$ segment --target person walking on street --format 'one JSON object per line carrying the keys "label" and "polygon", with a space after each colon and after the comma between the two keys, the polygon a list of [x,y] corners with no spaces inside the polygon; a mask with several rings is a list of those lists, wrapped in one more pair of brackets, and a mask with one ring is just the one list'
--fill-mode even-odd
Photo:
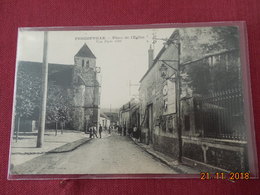
{"label": "person walking on street", "polygon": [[93,139],[94,137],[98,138],[96,128],[96,126],[94,126],[92,127],[93,131]]}
{"label": "person walking on street", "polygon": [[133,129],[133,134],[132,135],[134,139],[135,142],[137,139],[137,127],[135,125]]}
{"label": "person walking on street", "polygon": [[102,134],[101,136],[102,132],[102,127],[100,123],[99,130],[100,139],[102,136]]}
{"label": "person walking on street", "polygon": [[93,136],[93,130],[91,126],[89,129],[89,138],[92,138]]}
{"label": "person walking on street", "polygon": [[108,128],[109,134],[111,134],[111,128],[113,127],[109,126],[109,130]]}
{"label": "person walking on street", "polygon": [[121,135],[122,135],[122,128],[120,124],[118,127],[118,134]]}
{"label": "person walking on street", "polygon": [[92,125],[91,125],[89,129],[89,138],[96,138],[94,137],[98,138],[96,130],[96,127]]}
{"label": "person walking on street", "polygon": [[127,128],[125,123],[123,129],[123,136],[126,136],[126,132]]}

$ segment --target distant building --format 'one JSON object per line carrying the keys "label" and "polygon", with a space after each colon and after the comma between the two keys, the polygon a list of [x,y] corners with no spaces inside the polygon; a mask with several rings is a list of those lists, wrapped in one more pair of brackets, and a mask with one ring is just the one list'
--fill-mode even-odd
{"label": "distant building", "polygon": [[110,120],[110,125],[114,126],[118,124],[119,122],[118,112],[104,112],[104,113]]}
{"label": "distant building", "polygon": [[133,127],[136,126],[136,127],[139,126],[140,121],[139,120],[139,110],[138,112],[139,107],[139,103],[137,100],[133,99],[132,100],[122,106],[119,110],[119,125],[122,127],[124,131],[124,135],[130,135],[133,130]]}
{"label": "distant building", "polygon": [[101,112],[99,122],[103,129],[105,129],[105,130],[109,128],[111,124],[111,123],[110,119],[106,114],[102,113]]}

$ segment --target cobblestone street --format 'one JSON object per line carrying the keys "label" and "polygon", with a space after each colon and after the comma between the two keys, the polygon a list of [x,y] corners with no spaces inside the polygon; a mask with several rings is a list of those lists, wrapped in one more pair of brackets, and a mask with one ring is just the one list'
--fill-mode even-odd
{"label": "cobblestone street", "polygon": [[14,170],[18,174],[89,174],[99,174],[142,173],[165,173],[172,174],[176,173],[174,170],[160,162],[144,151],[138,146],[128,137],[120,136],[114,133],[110,136],[108,136],[101,139],[97,138],[91,140],[77,149],[71,152],[61,153],[53,153],[40,156],[20,165],[16,166]]}

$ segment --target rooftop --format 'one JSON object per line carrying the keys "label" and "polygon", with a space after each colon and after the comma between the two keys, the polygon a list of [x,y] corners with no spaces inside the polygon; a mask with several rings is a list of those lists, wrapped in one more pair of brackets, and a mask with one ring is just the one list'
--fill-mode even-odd
{"label": "rooftop", "polygon": [[96,59],[95,55],[94,55],[87,45],[86,43],[85,43],[78,52],[75,56],[76,57],[84,57],[95,58]]}
{"label": "rooftop", "polygon": [[[165,52],[166,48],[164,47],[162,47],[162,48],[156,57],[153,61],[152,65],[151,66],[144,75],[141,79],[140,82],[142,82],[142,81],[147,75],[150,71],[155,65],[158,61],[164,52]],[[177,39],[175,40],[179,39],[179,30],[175,30],[171,35],[167,41],[165,42],[168,44],[173,40]]]}

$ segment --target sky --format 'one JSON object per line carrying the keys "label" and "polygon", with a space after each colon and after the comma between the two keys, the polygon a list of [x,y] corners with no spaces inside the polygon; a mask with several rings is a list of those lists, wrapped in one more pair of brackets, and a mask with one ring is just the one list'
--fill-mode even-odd
{"label": "sky", "polygon": [[[154,49],[154,58],[156,56],[163,46],[164,41],[157,41],[153,45],[153,35],[157,38],[169,38],[174,30],[173,28],[158,29],[119,30],[73,31],[48,31],[48,49],[47,54],[49,63],[66,64],[70,65],[74,64],[74,56],[85,42],[96,57],[96,66],[100,67],[101,71],[98,77],[101,83],[101,108],[118,108],[129,101],[132,97],[136,97],[138,94],[138,85],[140,80],[147,70],[148,68],[148,50],[151,44]],[[42,62],[43,48],[43,31],[29,31],[23,30],[19,32],[18,41],[17,59],[27,61]],[[128,87],[131,82],[132,86]]]}

